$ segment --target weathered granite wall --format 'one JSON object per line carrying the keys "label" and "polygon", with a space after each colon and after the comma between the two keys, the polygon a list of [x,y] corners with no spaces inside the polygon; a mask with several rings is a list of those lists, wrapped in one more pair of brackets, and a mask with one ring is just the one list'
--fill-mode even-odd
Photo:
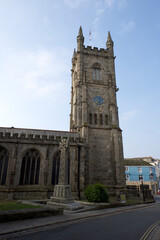
{"label": "weathered granite wall", "polygon": [[[0,127],[0,147],[4,148],[8,151],[9,155],[8,169],[7,171],[6,182],[4,186],[0,186],[0,194],[1,198],[6,198],[7,195],[9,198],[22,199],[48,198],[52,195],[54,187],[51,183],[52,175],[52,171],[53,161],[55,153],[59,150],[59,145],[60,141],[64,138],[69,139],[70,145],[70,154],[69,152],[70,160],[70,183],[72,187],[73,195],[78,198],[79,189],[78,186],[78,161],[82,161],[78,157],[78,148],[82,149],[85,148],[85,141],[79,137],[79,133],[63,132],[54,131],[38,130],[26,129],[8,128],[4,128]],[[39,181],[37,185],[23,185],[23,186],[19,184],[20,178],[22,159],[28,149],[36,149],[40,155],[40,164]],[[83,179],[84,182],[84,176]]]}

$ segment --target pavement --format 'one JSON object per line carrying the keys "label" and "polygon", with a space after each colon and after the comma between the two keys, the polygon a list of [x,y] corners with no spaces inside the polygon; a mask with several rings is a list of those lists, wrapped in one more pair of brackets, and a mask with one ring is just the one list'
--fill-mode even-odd
{"label": "pavement", "polygon": [[[93,206],[85,206],[84,209],[78,210],[77,211],[65,210],[63,215],[53,216],[42,218],[27,219],[25,220],[16,221],[1,223],[0,226],[0,239],[5,239],[8,237],[15,236],[21,234],[22,234],[27,231],[36,231],[54,227],[59,225],[62,224],[71,224],[76,222],[77,221],[85,220],[97,217],[102,217],[107,215],[119,213],[125,211],[132,210],[140,208],[144,208],[150,206],[157,203],[153,203],[151,204],[144,204],[128,206],[113,208],[109,208],[101,210],[93,210]],[[148,239],[156,240],[160,240],[160,221],[156,223],[147,230],[141,239],[141,240]],[[160,201],[160,197],[158,197],[158,200],[157,202],[159,205]]]}

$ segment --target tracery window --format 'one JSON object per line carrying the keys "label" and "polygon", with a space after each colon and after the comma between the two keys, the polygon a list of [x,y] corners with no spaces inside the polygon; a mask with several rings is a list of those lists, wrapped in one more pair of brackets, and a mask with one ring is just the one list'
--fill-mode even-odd
{"label": "tracery window", "polygon": [[99,68],[92,68],[92,72],[93,80],[101,80],[101,69]]}
{"label": "tracery window", "polygon": [[59,173],[60,163],[60,151],[59,151],[57,152],[56,152],[53,158],[52,171],[52,175],[51,184],[54,185],[58,184]]}
{"label": "tracery window", "polygon": [[93,80],[101,80],[101,65],[99,63],[95,63],[92,67],[92,74]]}
{"label": "tracery window", "polygon": [[19,185],[31,185],[38,184],[39,182],[40,163],[40,155],[38,151],[34,149],[29,149],[25,154],[22,159],[21,169]]}
{"label": "tracery window", "polygon": [[7,173],[8,166],[9,156],[8,152],[5,148],[1,147],[0,148],[0,185],[5,185]]}

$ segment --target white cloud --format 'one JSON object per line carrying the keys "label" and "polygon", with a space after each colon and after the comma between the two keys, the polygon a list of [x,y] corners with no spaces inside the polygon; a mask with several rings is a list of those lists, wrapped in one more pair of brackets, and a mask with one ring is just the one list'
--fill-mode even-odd
{"label": "white cloud", "polygon": [[126,5],[126,0],[96,0],[95,2],[96,16],[95,20],[93,22],[94,25],[100,20],[100,16],[107,10],[109,11],[115,8],[118,8],[119,10],[125,7]]}
{"label": "white cloud", "polygon": [[118,9],[124,9],[122,8],[126,7],[127,3],[126,0],[121,0],[117,2],[117,5]]}
{"label": "white cloud", "polygon": [[105,10],[106,10],[105,5],[103,1],[99,0],[100,1],[95,1],[96,17],[97,16],[98,16],[102,15]]}
{"label": "white cloud", "polygon": [[107,8],[111,8],[115,5],[116,1],[117,0],[105,0],[105,5]]}
{"label": "white cloud", "polygon": [[128,32],[134,29],[135,25],[135,22],[133,21],[131,21],[126,23],[124,22],[122,23],[120,32],[122,33],[123,32]]}
{"label": "white cloud", "polygon": [[68,7],[73,8],[75,8],[80,7],[78,6],[86,2],[85,0],[64,0],[64,4]]}
{"label": "white cloud", "polygon": [[105,10],[105,8],[97,8],[96,14],[97,16],[102,15]]}
{"label": "white cloud", "polygon": [[126,0],[96,0],[95,4],[96,10],[96,15],[99,15],[103,14],[104,11],[109,10],[110,10],[116,7],[116,8],[121,9],[126,6]]}
{"label": "white cloud", "polygon": [[3,74],[3,78],[9,84],[13,84],[19,86],[24,92],[24,94],[30,94],[30,96],[40,97],[47,98],[55,98],[55,96],[62,94],[66,87],[66,81],[65,77],[68,73],[69,66],[65,62],[65,58],[55,54],[55,52],[51,52],[46,50],[41,50],[34,52],[29,52],[29,51],[17,54],[12,54],[8,59],[4,66]]}

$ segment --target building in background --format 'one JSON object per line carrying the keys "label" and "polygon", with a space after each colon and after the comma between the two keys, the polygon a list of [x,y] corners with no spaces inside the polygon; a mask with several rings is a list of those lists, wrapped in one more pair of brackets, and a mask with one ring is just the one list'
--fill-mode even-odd
{"label": "building in background", "polygon": [[148,189],[153,191],[154,195],[157,191],[159,182],[158,184],[157,177],[159,180],[159,176],[157,176],[158,171],[157,169],[158,167],[155,159],[149,157],[147,158],[126,158],[125,161],[125,171],[126,185],[132,187],[132,186],[136,186],[140,189],[142,185],[142,181],[144,186],[144,187]]}
{"label": "building in background", "polygon": [[156,159],[151,157],[147,157],[143,158],[143,160],[149,163],[153,166],[155,167],[156,176],[157,180],[157,186],[159,190],[160,188],[160,159]]}

